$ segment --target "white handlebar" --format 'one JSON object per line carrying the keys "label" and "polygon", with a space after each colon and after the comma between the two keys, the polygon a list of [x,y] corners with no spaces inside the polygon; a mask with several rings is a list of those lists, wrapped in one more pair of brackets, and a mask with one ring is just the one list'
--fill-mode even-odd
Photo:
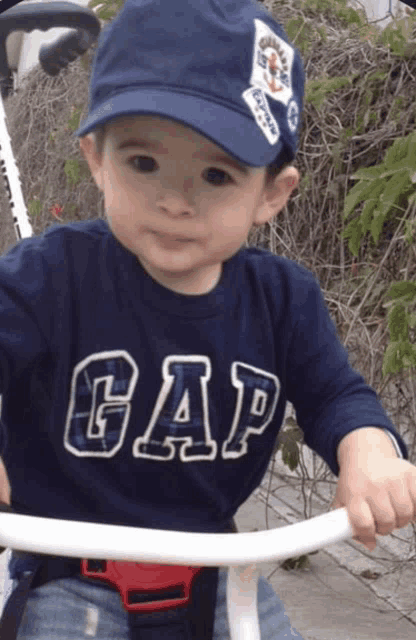
{"label": "white handlebar", "polygon": [[345,508],[341,508],[299,523],[267,531],[231,534],[207,534],[137,528],[44,518],[0,512],[0,546],[28,552],[71,557],[128,561],[135,562],[205,566],[228,566],[227,605],[231,640],[260,640],[260,629],[257,610],[257,588],[258,570],[252,564],[275,560],[283,560],[296,555],[305,554],[353,536],[353,531]]}
{"label": "white handlebar", "polygon": [[62,520],[0,512],[0,546],[29,552],[72,557],[82,557],[154,563],[205,566],[223,566],[244,565],[288,558],[294,555],[304,554],[353,536],[346,509],[341,508],[305,521],[280,528],[252,533],[220,534],[192,533]]}

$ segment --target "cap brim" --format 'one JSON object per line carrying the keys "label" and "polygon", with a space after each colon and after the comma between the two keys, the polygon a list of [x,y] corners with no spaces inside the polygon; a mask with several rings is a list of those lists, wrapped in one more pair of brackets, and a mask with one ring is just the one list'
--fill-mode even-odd
{"label": "cap brim", "polygon": [[151,89],[147,88],[136,89],[111,97],[96,110],[89,115],[74,134],[75,137],[81,137],[91,132],[98,126],[117,118],[130,115],[155,115],[172,119],[190,127],[216,144],[243,163],[255,167],[267,166],[276,160],[285,147],[282,137],[274,145],[270,144],[256,123],[250,116],[231,110],[223,105],[207,101],[198,96],[182,93],[176,93],[171,90]]}

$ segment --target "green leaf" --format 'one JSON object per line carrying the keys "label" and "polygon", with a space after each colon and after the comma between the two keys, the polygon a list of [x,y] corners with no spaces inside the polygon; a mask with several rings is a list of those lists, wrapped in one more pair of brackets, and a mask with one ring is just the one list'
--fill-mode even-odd
{"label": "green leaf", "polygon": [[407,46],[407,41],[403,34],[402,29],[396,27],[394,23],[386,27],[381,36],[383,42],[386,46],[390,47],[393,54],[400,56],[404,56]]}
{"label": "green leaf", "polygon": [[77,108],[74,108],[73,112],[68,122],[68,127],[70,131],[74,132],[79,128],[82,110],[81,106]]}
{"label": "green leaf", "polygon": [[372,193],[372,197],[368,197],[362,211],[360,216],[362,235],[365,235],[371,228],[371,223],[373,218],[373,214],[380,201],[380,196],[384,189],[384,183],[380,179],[377,186],[376,184],[374,190]]}
{"label": "green leaf", "polygon": [[345,220],[352,212],[358,204],[360,202],[371,197],[378,197],[380,190],[380,185],[382,185],[379,180],[374,179],[373,181],[361,181],[351,189],[345,199],[343,215]]}
{"label": "green leaf", "polygon": [[302,439],[303,435],[302,436],[303,433],[295,419],[290,416],[285,419],[285,431],[292,432],[293,436],[294,437],[298,440]]}
{"label": "green leaf", "polygon": [[374,215],[371,224],[371,228],[370,228],[373,240],[376,245],[377,245],[385,221],[386,215],[383,210],[377,210]]}
{"label": "green leaf", "polygon": [[120,11],[123,5],[125,0],[91,0],[88,4],[88,8],[92,9],[96,7],[99,7],[96,12],[96,16],[102,20],[109,21],[113,19]]}
{"label": "green leaf", "polygon": [[363,208],[361,215],[359,219],[361,224],[362,235],[365,235],[370,229],[373,216],[373,212],[379,201],[375,198],[367,200],[367,201]]}
{"label": "green leaf", "polygon": [[397,210],[402,210],[400,203],[405,194],[405,186],[409,183],[408,176],[402,176],[400,177],[394,176],[386,183],[384,190],[380,195],[378,207],[374,212],[371,227],[371,231],[374,243],[377,244],[379,239],[380,234],[383,228],[384,223],[391,212],[397,213]]}
{"label": "green leaf", "polygon": [[397,138],[388,150],[385,156],[383,163],[385,170],[405,159],[407,155],[408,147],[408,142],[407,138]]}
{"label": "green leaf", "polygon": [[350,76],[343,76],[328,78],[325,77],[314,80],[308,81],[305,88],[305,101],[313,104],[318,108],[320,108],[329,94],[334,93],[346,86],[353,84],[351,83],[360,75],[357,73]]}
{"label": "green leaf", "polygon": [[408,136],[407,157],[410,166],[412,166],[416,169],[416,161],[415,163],[416,155],[416,132],[414,131]]}
{"label": "green leaf", "polygon": [[402,347],[401,352],[403,367],[405,368],[416,367],[416,345],[411,344],[410,341],[402,342]]}
{"label": "green leaf", "polygon": [[397,282],[393,283],[387,293],[387,294],[392,300],[396,300],[400,299],[404,302],[413,302],[416,298],[416,282],[404,281],[402,282]]}
{"label": "green leaf", "polygon": [[383,377],[389,373],[397,373],[400,369],[401,362],[400,353],[398,346],[401,343],[395,342],[390,342],[387,347],[386,351],[384,355],[382,369]]}
{"label": "green leaf", "polygon": [[407,339],[406,341],[392,342],[388,345],[383,361],[383,366],[382,370],[384,376],[388,373],[397,373],[401,370],[413,367],[416,367],[416,346],[411,344]]}
{"label": "green leaf", "polygon": [[390,336],[392,342],[397,342],[401,340],[407,340],[408,336],[408,326],[406,310],[405,306],[401,304],[397,304],[389,310],[388,317],[388,325]]}
{"label": "green leaf", "polygon": [[388,180],[382,193],[380,199],[387,204],[391,204],[392,205],[396,203],[400,197],[406,191],[406,187],[411,188],[410,178],[409,174],[402,170],[400,174],[394,175]]}
{"label": "green leaf", "polygon": [[70,158],[65,161],[64,171],[71,186],[75,186],[80,180],[80,165],[77,159],[74,158]]}
{"label": "green leaf", "polygon": [[303,433],[296,421],[289,417],[285,420],[285,424],[290,426],[279,432],[276,443],[275,452],[281,448],[282,460],[292,471],[298,466],[300,457],[300,448],[299,443],[303,442]]}
{"label": "green leaf", "polygon": [[399,162],[389,166],[388,168],[381,165],[383,171],[380,177],[381,180],[386,180],[384,179],[389,178],[401,176],[407,176],[410,183],[415,170],[409,163],[407,158]]}
{"label": "green leaf", "polygon": [[354,173],[352,177],[353,179],[370,180],[381,178],[383,173],[384,169],[383,165],[379,165],[372,167],[364,168],[360,169]]}
{"label": "green leaf", "polygon": [[408,175],[395,175],[385,184],[383,192],[380,195],[380,206],[374,212],[373,219],[371,223],[371,233],[375,244],[377,244],[385,221],[388,215],[393,208],[398,207],[398,203],[403,195],[407,184],[410,184]]}
{"label": "green leaf", "polygon": [[285,26],[286,32],[291,41],[298,47],[299,42],[297,40],[300,34],[304,30],[305,26],[307,29],[307,24],[306,20],[302,17],[296,17],[298,18],[293,18],[288,21]]}
{"label": "green leaf", "polygon": [[299,569],[308,568],[310,567],[310,562],[307,554],[306,554],[292,558],[289,558],[282,562],[281,567],[287,571]]}
{"label": "green leaf", "polygon": [[34,217],[38,216],[42,211],[42,204],[39,199],[32,199],[28,204],[28,210],[30,215]]}
{"label": "green leaf", "polygon": [[298,448],[296,444],[288,442],[282,448],[282,459],[285,465],[292,471],[298,466],[300,457]]}
{"label": "green leaf", "polygon": [[362,232],[361,223],[359,218],[351,221],[342,234],[342,237],[349,239],[348,246],[350,251],[354,256],[358,256],[360,244],[363,235]]}

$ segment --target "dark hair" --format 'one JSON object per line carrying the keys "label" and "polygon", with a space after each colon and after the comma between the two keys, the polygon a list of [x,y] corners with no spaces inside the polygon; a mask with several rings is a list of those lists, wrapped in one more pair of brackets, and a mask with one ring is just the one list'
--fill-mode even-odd
{"label": "dark hair", "polygon": [[[292,164],[284,150],[275,162],[267,166],[266,176],[266,180],[271,180],[288,166]],[[106,131],[106,125],[104,124],[99,126],[91,132],[93,136],[95,144],[96,152],[101,158],[104,146]]]}

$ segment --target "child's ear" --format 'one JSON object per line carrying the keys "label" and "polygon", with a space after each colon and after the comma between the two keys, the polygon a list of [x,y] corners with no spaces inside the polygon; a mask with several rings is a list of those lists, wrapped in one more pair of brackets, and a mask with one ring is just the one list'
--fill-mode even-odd
{"label": "child's ear", "polygon": [[266,179],[266,184],[263,193],[263,204],[259,208],[254,224],[258,226],[267,222],[270,220],[285,207],[292,193],[299,183],[300,179],[300,175],[298,171],[295,167],[289,166],[284,169],[278,174],[274,178]]}
{"label": "child's ear", "polygon": [[102,158],[97,154],[96,149],[94,137],[88,134],[80,139],[79,142],[81,151],[87,162],[91,173],[99,189],[102,190]]}

